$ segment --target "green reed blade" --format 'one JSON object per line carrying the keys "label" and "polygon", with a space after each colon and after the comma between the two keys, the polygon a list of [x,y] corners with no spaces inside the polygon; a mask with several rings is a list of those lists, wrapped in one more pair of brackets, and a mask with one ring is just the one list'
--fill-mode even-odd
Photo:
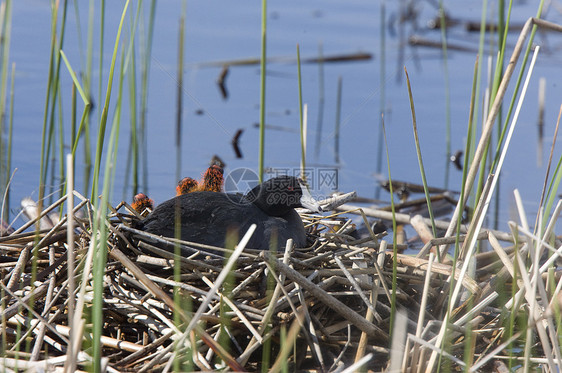
{"label": "green reed blade", "polygon": [[102,112],[98,134],[97,140],[95,164],[94,165],[94,175],[92,185],[91,199],[94,200],[97,194],[101,162],[107,119],[111,95],[112,86],[114,75],[116,58],[125,15],[130,1],[126,1],[119,25],[114,46],[111,64],[109,71],[109,75],[106,92],[105,100]]}
{"label": "green reed blade", "polygon": [[[104,322],[103,314],[104,306],[103,298],[104,294],[104,278],[105,274],[108,248],[107,242],[108,230],[107,211],[115,178],[115,166],[117,162],[120,126],[120,119],[122,104],[125,59],[124,56],[124,47],[121,50],[121,59],[119,79],[119,86],[108,146],[108,153],[106,157],[104,171],[103,190],[101,195],[101,199],[96,199],[96,217],[94,224],[92,235],[94,237],[100,237],[94,246],[96,249],[93,270],[93,277],[94,297],[92,307],[92,328],[93,368],[94,372],[101,372],[102,345],[101,340]],[[115,50],[111,71],[113,71],[118,45],[119,38],[125,14],[128,7],[129,1],[127,1],[124,7],[120,25],[117,33]],[[101,118],[107,118],[107,111],[104,107],[104,113]],[[108,84],[108,89],[111,89],[111,84]]]}
{"label": "green reed blade", "polygon": [[[393,236],[393,255],[392,282],[391,311],[390,320],[389,324],[394,326],[394,321],[396,313],[397,306],[396,302],[397,280],[397,262],[396,258],[398,257],[397,238],[397,231],[396,212],[394,200],[393,186],[392,183],[390,162],[389,149],[386,135],[386,131],[384,121],[384,116],[382,116],[381,121],[383,136],[387,158],[388,181],[389,185],[389,190],[391,201],[392,220]],[[391,333],[392,336],[392,330]]]}
{"label": "green reed blade", "polygon": [[437,233],[435,225],[435,221],[432,207],[431,202],[431,198],[429,194],[427,181],[424,167],[422,157],[418,133],[417,126],[413,96],[411,88],[411,84],[407,70],[405,66],[404,68],[405,72],[412,117],[412,123],[416,148],[416,152],[424,189],[425,196],[430,219],[432,223],[432,232],[434,237],[437,237]]}
{"label": "green reed blade", "polygon": [[260,184],[263,180],[264,167],[265,127],[265,107],[266,93],[265,89],[266,85],[266,46],[267,4],[267,0],[262,0],[261,38],[261,49],[260,72],[260,119],[259,150],[258,173]]}
{"label": "green reed blade", "polygon": [[140,113],[139,145],[146,151],[141,152],[142,160],[142,188],[147,194],[148,190],[148,161],[146,155],[147,144],[146,127],[146,119],[148,95],[148,85],[150,68],[152,45],[154,30],[154,23],[156,12],[156,0],[152,0],[150,6],[148,27],[144,49],[142,54],[141,73],[141,90]]}
{"label": "green reed blade", "polygon": [[304,128],[303,106],[302,93],[302,79],[301,72],[300,49],[298,43],[296,47],[297,51],[297,57],[298,79],[298,89],[299,107],[300,129],[301,155],[301,178],[306,181],[305,168],[306,170],[306,142]]}

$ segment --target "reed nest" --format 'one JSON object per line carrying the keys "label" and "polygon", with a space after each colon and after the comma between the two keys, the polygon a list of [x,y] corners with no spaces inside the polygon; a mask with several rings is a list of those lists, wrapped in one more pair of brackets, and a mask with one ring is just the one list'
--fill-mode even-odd
{"label": "reed nest", "polygon": [[[180,370],[261,370],[264,363],[273,372],[287,367],[290,371],[351,371],[362,368],[369,371],[435,371],[438,364],[450,371],[464,370],[467,363],[474,371],[498,371],[524,365],[526,340],[531,339],[531,364],[560,369],[561,278],[559,241],[530,239],[526,235],[483,230],[478,235],[481,246],[492,248],[473,256],[473,273],[462,273],[460,260],[454,269],[449,256],[443,255],[441,262],[432,261],[435,253],[458,240],[462,244],[467,236],[447,238],[420,237],[425,243],[420,251],[399,254],[409,243],[393,245],[392,236],[370,233],[360,240],[352,236],[356,213],[367,222],[367,215],[388,214],[383,211],[344,205],[323,216],[302,214],[311,243],[310,247],[266,252],[236,249],[230,258],[215,254],[219,249],[157,237],[132,229],[132,223],[141,217],[124,202],[103,219],[109,231],[99,247],[108,252],[103,287],[102,367],[108,371],[168,371],[174,361],[181,361]],[[96,259],[93,231],[95,211],[86,198],[74,210],[85,209],[87,218],[75,219],[74,295],[70,295],[66,218],[50,229],[21,234],[26,227],[0,239],[2,284],[2,339],[4,359],[0,359],[2,370],[55,370],[71,366],[84,370],[92,361],[90,317],[94,296],[90,264]],[[394,219],[421,232],[427,229],[427,220],[398,213]],[[167,243],[183,250],[180,258],[164,247]],[[451,292],[460,288],[459,300],[450,305]],[[43,215],[57,208],[62,200],[44,210]]]}

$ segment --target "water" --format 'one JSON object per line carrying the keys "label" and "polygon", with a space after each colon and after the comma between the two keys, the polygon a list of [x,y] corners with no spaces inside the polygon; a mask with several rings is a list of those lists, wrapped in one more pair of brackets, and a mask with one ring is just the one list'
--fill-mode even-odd
{"label": "water", "polygon": [[[447,185],[454,190],[460,190],[461,173],[447,164],[444,60],[440,48],[408,47],[406,39],[414,34],[439,43],[440,31],[426,29],[427,22],[438,14],[433,6],[425,2],[415,2],[416,21],[399,22],[399,2],[386,2],[385,70],[381,75],[381,2],[345,1],[286,1],[268,3],[268,57],[296,57],[296,44],[300,45],[301,59],[317,57],[320,43],[325,57],[360,52],[370,53],[375,57],[367,61],[323,64],[324,100],[320,153],[315,155],[319,109],[319,64],[302,64],[303,101],[308,104],[308,163],[317,182],[322,170],[337,170],[338,189],[344,191],[356,190],[360,196],[374,197],[379,176],[375,175],[379,153],[383,156],[382,178],[387,176],[385,149],[379,150],[381,101],[387,105],[384,109],[392,177],[397,180],[422,183],[413,139],[411,114],[403,67],[407,67],[411,81],[423,158],[429,184],[436,187]],[[254,124],[259,121],[259,65],[232,66],[227,79],[228,99],[223,99],[216,84],[221,68],[200,66],[205,62],[257,58],[260,54],[261,7],[249,1],[216,1],[187,3],[181,176],[199,177],[215,153],[227,163],[226,173],[239,168],[258,169],[258,132]],[[50,45],[50,8],[45,1],[18,1],[13,3],[11,61],[16,63],[13,166],[18,169],[11,186],[11,209],[17,212],[20,199],[28,195],[37,196],[42,127]],[[537,34],[535,42],[543,46],[502,174],[500,193],[500,229],[506,230],[513,203],[512,190],[519,188],[529,215],[536,213],[562,91],[559,71],[561,35]],[[148,183],[141,188],[158,202],[173,197],[176,181],[175,121],[177,80],[176,73],[178,28],[182,2],[160,1],[157,8],[150,75],[147,137]],[[300,157],[297,67],[295,63],[270,62],[267,67],[266,123],[273,127],[266,132],[265,167],[297,173]],[[448,30],[450,45],[460,45],[473,49],[469,52],[449,51],[447,64],[449,70],[452,136],[452,151],[464,148],[474,65],[479,35],[458,26]],[[133,192],[126,177],[126,167],[130,117],[126,101],[121,116],[121,134],[112,203],[131,199]],[[124,1],[107,1],[102,98],[105,92],[115,34]],[[67,32],[63,49],[76,72],[85,69],[84,51],[80,49],[74,7],[71,3],[68,10]],[[537,153],[537,94],[539,77],[547,78],[547,94],[545,118],[545,142],[541,153]],[[481,1],[470,1],[449,9],[450,15],[462,21],[480,21]],[[70,98],[71,79],[64,65],[61,69],[65,142],[69,144]],[[339,164],[335,163],[335,128],[337,80],[342,79],[341,126]],[[535,2],[518,2],[511,17],[514,24],[522,23],[537,12]],[[79,2],[82,48],[86,46],[87,3]],[[238,160],[229,142],[239,128],[244,130],[239,143],[244,158]],[[77,190],[84,191],[83,172],[84,158],[80,150],[77,162]],[[93,95],[96,107],[91,117],[95,123],[102,105],[98,100],[97,79],[95,75]],[[519,33],[509,33],[507,53],[509,57]],[[551,9],[545,19],[561,23],[561,16]],[[98,44],[94,41],[94,72],[99,61]],[[315,190],[317,196],[328,193],[332,184]],[[114,81],[111,109],[115,103],[118,84]],[[61,181],[55,179],[50,186],[56,191]],[[487,12],[495,20],[496,4]],[[384,84],[385,100],[381,100],[381,80]],[[445,166],[450,167],[449,180],[445,180]],[[388,192],[382,191],[379,197],[388,201]],[[97,126],[92,126],[91,133],[97,134]]]}

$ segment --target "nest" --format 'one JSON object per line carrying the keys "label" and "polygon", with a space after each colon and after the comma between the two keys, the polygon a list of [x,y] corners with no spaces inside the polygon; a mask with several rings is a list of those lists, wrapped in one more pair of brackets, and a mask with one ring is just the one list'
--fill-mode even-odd
{"label": "nest", "polygon": [[[97,228],[93,206],[85,198],[74,210],[86,209],[88,218],[75,219],[75,248],[68,244],[66,218],[51,229],[22,234],[26,226],[0,240],[2,255],[2,331],[4,359],[0,361],[3,369],[51,369],[58,368],[84,369],[98,360],[103,370],[118,371],[218,370],[257,371],[265,367],[274,372],[286,367],[291,371],[334,371],[362,369],[380,371],[388,368],[414,372],[439,363],[450,370],[462,369],[467,362],[477,370],[486,371],[524,356],[515,349],[529,330],[535,331],[533,362],[560,361],[556,334],[560,327],[560,312],[556,315],[560,294],[560,268],[552,261],[550,273],[537,275],[549,293],[535,292],[536,303],[527,303],[524,296],[509,298],[525,287],[512,287],[513,268],[504,264],[525,256],[526,244],[503,232],[482,231],[478,239],[489,242],[495,250],[473,256],[477,270],[472,276],[462,275],[460,262],[455,270],[444,255],[440,264],[427,255],[458,239],[462,243],[466,236],[429,239],[417,256],[398,253],[406,244],[392,245],[370,230],[366,238],[354,239],[352,214],[377,214],[372,211],[345,205],[328,217],[302,214],[310,240],[310,247],[266,252],[243,250],[243,242],[232,251],[157,237],[131,228],[135,220],[143,218],[123,202],[102,220],[107,230]],[[96,334],[90,322],[95,319],[96,285],[100,290],[103,313],[99,339],[100,355],[96,355]],[[91,268],[94,262],[104,263],[102,281],[96,281]],[[452,289],[460,289],[459,300],[449,307]],[[534,311],[527,325],[517,323]],[[69,263],[68,248],[75,254]],[[43,215],[59,205],[47,207]],[[407,218],[397,213],[396,221]],[[508,241],[504,248],[498,240]],[[520,274],[517,281],[527,281]]]}

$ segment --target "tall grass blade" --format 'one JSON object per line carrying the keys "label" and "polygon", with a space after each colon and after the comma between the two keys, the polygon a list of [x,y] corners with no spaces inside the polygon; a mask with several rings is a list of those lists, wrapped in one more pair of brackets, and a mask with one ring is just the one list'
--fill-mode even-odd
{"label": "tall grass blade", "polygon": [[[544,218],[547,217],[551,210],[555,200],[558,199],[558,195],[557,191],[561,181],[562,177],[562,156],[559,159],[552,178],[549,184],[548,189],[546,196],[547,201],[544,210]],[[540,202],[539,207],[542,207],[544,202],[546,188],[548,180],[550,168],[551,168],[555,145],[557,137],[561,119],[562,113],[562,105],[561,105],[558,116],[557,120],[552,144],[547,167],[547,171],[545,176],[545,180],[542,193]]]}
{"label": "tall grass blade", "polygon": [[[176,138],[176,180],[181,180],[182,136],[182,130],[183,87],[184,53],[185,23],[187,4],[185,0],[182,3],[182,9],[178,31],[178,50],[177,73],[176,102],[176,130],[175,134]],[[181,238],[181,223],[180,204],[175,204],[175,238]],[[179,350],[180,346],[176,344],[176,353],[173,362],[174,371],[179,371],[186,367],[182,367],[183,359]],[[179,260],[174,260],[174,277],[176,281],[180,281],[181,268]],[[174,287],[174,302],[177,306],[176,310],[180,308],[182,301],[178,288]],[[180,329],[181,325],[181,314],[175,311],[173,316],[175,325]],[[178,259],[181,255],[179,245],[175,245],[174,250],[174,254]]]}
{"label": "tall grass blade", "polygon": [[53,86],[57,84],[54,78],[54,73],[53,68],[55,57],[55,53],[58,54],[56,50],[56,34],[58,15],[58,3],[56,3],[52,10],[51,17],[51,46],[50,50],[48,74],[44,109],[44,113],[42,131],[41,149],[40,158],[39,189],[38,204],[40,212],[42,209],[47,170],[47,144],[48,128],[49,108],[52,97]]}
{"label": "tall grass blade", "polygon": [[340,142],[340,134],[341,116],[342,94],[342,76],[338,76],[337,87],[336,108],[335,119],[334,142],[334,148],[335,158],[334,160],[337,166],[340,162],[339,144]]}
{"label": "tall grass blade", "polygon": [[[89,4],[88,17],[87,46],[86,66],[83,78],[84,91],[85,91],[91,102],[95,97],[92,91],[93,81],[93,55],[94,51],[93,42],[94,25],[95,5],[95,0],[90,0]],[[84,129],[84,144],[83,148],[84,154],[84,178],[83,182],[84,188],[84,195],[88,195],[90,188],[92,165],[92,155],[90,129],[90,117],[88,116],[83,117]],[[95,106],[99,107],[101,100],[101,96],[98,96],[97,105]],[[100,81],[99,85],[101,93],[101,69],[100,72]],[[75,152],[73,148],[73,154],[75,160]],[[103,44],[103,38],[99,42]]]}
{"label": "tall grass blade", "polygon": [[181,162],[182,156],[181,152],[182,134],[182,120],[183,98],[183,76],[184,54],[185,22],[186,4],[185,0],[182,4],[182,14],[180,18],[180,23],[178,33],[178,51],[177,74],[176,99],[176,131],[175,133],[176,139],[175,143],[176,147],[176,180],[181,180]]}
{"label": "tall grass blade", "polygon": [[91,199],[94,201],[97,195],[99,179],[101,164],[101,160],[103,149],[107,119],[111,95],[115,64],[117,56],[117,52],[125,15],[129,4],[129,0],[127,0],[125,4],[119,25],[117,32],[109,74],[108,82],[104,104],[100,121],[99,129],[97,138],[96,155],[94,169],[94,175],[92,185]]}
{"label": "tall grass blade", "polygon": [[444,189],[448,189],[449,177],[449,173],[451,165],[450,159],[451,155],[451,116],[450,93],[449,71],[448,66],[448,59],[447,36],[446,29],[447,31],[445,16],[445,9],[443,5],[443,0],[439,0],[439,10],[441,26],[440,28],[441,32],[441,38],[443,62],[443,73],[445,89],[445,118],[446,134],[445,139],[446,147],[446,151],[444,183]]}
{"label": "tall grass blade", "polygon": [[[119,80],[119,89],[108,146],[108,152],[105,163],[104,172],[103,190],[100,200],[96,200],[96,216],[92,235],[100,238],[94,246],[95,250],[95,257],[93,270],[94,297],[92,306],[93,364],[93,371],[100,372],[102,368],[102,349],[101,338],[104,324],[103,315],[104,303],[103,305],[104,284],[108,247],[107,238],[108,234],[107,209],[109,202],[114,180],[119,140],[120,118],[122,103],[122,94],[124,75],[125,58],[124,57],[124,47],[121,50],[121,60]],[[126,1],[116,39],[118,42],[124,17],[130,1]],[[116,42],[111,69],[113,71],[118,46]],[[105,107],[102,119],[107,117],[107,112]],[[112,84],[108,84],[109,90]],[[109,97],[106,102],[109,103]]]}
{"label": "tall grass blade", "polygon": [[304,125],[303,109],[302,88],[301,64],[300,55],[300,48],[298,43],[296,47],[297,55],[297,59],[298,81],[298,92],[299,106],[300,130],[301,156],[301,178],[306,181],[305,171],[306,165],[306,155],[305,153],[306,143]]}
{"label": "tall grass blade", "polygon": [[[107,234],[106,217],[107,205],[110,198],[114,176],[119,134],[122,90],[124,75],[124,49],[122,49],[119,85],[119,92],[108,146],[109,152],[106,158],[102,198],[99,200],[95,198],[98,194],[99,179],[105,132],[111,95],[115,66],[124,19],[129,4],[128,0],[124,6],[117,32],[109,74],[106,97],[102,112],[97,142],[96,154],[95,173],[92,186],[92,199],[96,204],[94,224],[92,232],[91,250],[94,267],[94,298],[92,311],[93,345],[93,369],[97,372],[101,371],[101,338],[103,322],[103,305],[102,298],[104,290],[103,281],[107,251],[107,244],[106,240]],[[89,103],[65,57],[65,62],[86,105],[77,137],[81,131],[89,110]],[[81,313],[82,302],[78,307],[77,314]],[[76,317],[75,322],[80,322]],[[76,138],[75,148],[78,142]]]}
{"label": "tall grass blade", "polygon": [[14,93],[15,71],[15,63],[12,63],[12,65],[10,95],[9,123],[8,125],[7,148],[6,154],[2,155],[6,157],[5,169],[6,168],[5,190],[4,191],[5,198],[4,199],[1,214],[2,212],[2,217],[1,221],[9,221],[10,219],[9,209],[10,203],[10,190],[9,185],[11,180],[9,176],[12,171],[12,156],[13,134],[14,103]]}
{"label": "tall grass blade", "polygon": [[260,184],[263,180],[264,166],[265,138],[265,121],[266,83],[266,61],[267,53],[266,55],[267,13],[267,0],[262,0],[261,36],[261,47],[260,70],[260,106],[259,149],[258,173]]}
{"label": "tall grass blade", "polygon": [[322,42],[320,42],[318,48],[318,111],[316,131],[315,156],[317,161],[320,153],[320,147],[321,143],[323,122],[324,108],[325,97],[324,80],[324,66],[323,47]]}
{"label": "tall grass blade", "polygon": [[426,199],[427,206],[429,214],[432,224],[432,232],[434,237],[437,237],[437,232],[436,230],[434,216],[429,193],[427,181],[424,168],[418,134],[414,103],[410,80],[407,71],[406,67],[404,67],[410,103],[412,118],[412,122],[417,155],[424,192]]}
{"label": "tall grass blade", "polygon": [[148,192],[148,163],[146,155],[147,144],[146,129],[146,121],[148,101],[148,87],[150,67],[155,15],[156,15],[156,0],[151,0],[149,15],[148,28],[145,43],[140,44],[145,47],[141,49],[142,54],[141,71],[140,125],[139,134],[139,143],[142,149],[146,151],[141,152],[142,160],[142,188],[145,192]]}
{"label": "tall grass blade", "polygon": [[[47,146],[46,162],[49,162],[51,149],[53,148],[53,152],[54,154],[55,140],[55,127],[56,111],[59,110],[59,124],[62,119],[61,108],[60,83],[60,70],[61,62],[60,51],[63,48],[66,24],[67,6],[67,0],[65,0],[63,4],[58,43],[54,56],[55,60],[52,96],[49,123],[49,134]],[[61,146],[59,154],[61,180],[64,179],[64,150],[61,143]],[[51,185],[55,185],[55,157],[53,157],[51,176]],[[50,194],[50,198],[52,199],[53,194]]]}
{"label": "tall grass blade", "polygon": [[[0,14],[1,17],[0,22],[0,56],[1,60],[0,83],[0,148],[2,149],[0,152],[0,194],[7,183],[9,178],[10,170],[7,166],[7,159],[8,155],[4,153],[4,135],[6,127],[6,111],[7,97],[9,57],[11,36],[12,0],[7,0],[0,5],[2,5],[3,10]],[[12,79],[12,93],[13,91],[13,77]],[[6,165],[5,172],[1,172]]]}
{"label": "tall grass blade", "polygon": [[[97,105],[101,105],[102,101],[102,94],[103,61],[104,53],[105,31],[105,0],[101,0],[99,7],[100,12],[99,19],[99,44],[98,77],[98,96]],[[98,111],[98,121],[101,122],[103,114],[103,111]],[[94,12],[92,4],[91,12]]]}
{"label": "tall grass blade", "polygon": [[74,87],[77,89],[84,104],[84,108],[78,130],[76,132],[71,140],[72,142],[72,151],[71,151],[73,158],[76,156],[76,152],[79,141],[83,132],[87,126],[87,119],[90,111],[91,105],[89,98],[86,94],[82,87],[63,50],[60,51],[61,56],[74,83]]}
{"label": "tall grass blade", "polygon": [[[381,0],[380,5],[379,32],[380,59],[379,70],[379,89],[380,93],[379,104],[379,115],[382,121],[386,111],[386,0]],[[382,123],[378,128],[376,158],[375,173],[378,175],[382,174],[383,154],[383,134]],[[380,186],[376,186],[374,195],[375,199],[379,199],[381,190]]]}
{"label": "tall grass blade", "polygon": [[[58,97],[58,133],[58,139],[59,151],[58,155],[59,165],[59,180],[65,180],[65,155],[64,126],[63,115],[62,94],[59,94]],[[63,197],[64,191],[62,188],[59,191],[59,198]],[[60,213],[61,218],[63,214],[63,210],[61,207]],[[53,171],[53,176],[55,175]],[[55,185],[54,183],[51,185]],[[60,90],[60,83],[59,88]]]}
{"label": "tall grass blade", "polygon": [[[383,130],[383,135],[387,157],[388,182],[389,186],[389,190],[391,201],[392,222],[393,234],[393,255],[396,259],[398,255],[397,240],[397,224],[395,216],[396,214],[393,189],[392,183],[390,161],[389,150],[384,122],[384,115],[381,122]],[[396,299],[397,283],[397,260],[393,260],[392,277],[392,285],[391,306],[390,325],[394,325],[395,316],[396,312]]]}
{"label": "tall grass blade", "polygon": [[[135,50],[134,34],[137,24],[136,19],[133,23],[133,12],[129,12],[131,21],[130,30],[131,39],[130,47],[131,53],[129,54],[127,70],[131,71],[128,73],[129,93],[130,133],[128,157],[126,175],[124,179],[125,181],[123,187],[123,199],[126,200],[126,192],[128,189],[129,177],[129,173],[132,167],[132,195],[136,195],[138,192],[138,161],[139,157],[138,136],[137,131],[138,127],[137,118],[137,86]],[[139,1],[137,8],[137,21],[142,7],[142,1]]]}

